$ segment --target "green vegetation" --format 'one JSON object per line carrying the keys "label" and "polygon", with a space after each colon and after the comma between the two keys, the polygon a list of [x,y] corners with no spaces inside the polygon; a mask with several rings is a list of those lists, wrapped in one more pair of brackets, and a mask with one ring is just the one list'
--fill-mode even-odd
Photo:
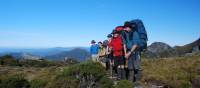
{"label": "green vegetation", "polygon": [[[95,63],[90,61],[86,62],[84,62],[82,63],[69,66],[51,67],[39,68],[35,66],[36,67],[0,67],[2,68],[1,70],[5,69],[5,73],[1,73],[0,71],[0,85],[4,88],[11,88],[4,84],[8,83],[7,79],[12,80],[8,82],[10,82],[13,80],[13,85],[16,81],[17,86],[18,85],[27,86],[23,88],[77,88],[81,87],[84,88],[88,86],[98,88],[113,88],[113,84],[112,80],[107,77],[106,74],[105,68],[100,65],[99,63]],[[9,78],[14,76],[11,76],[16,74],[16,73],[20,74],[24,74],[19,77],[21,77],[17,82],[16,79],[11,78]],[[13,87],[12,85],[12,88],[19,88],[17,87]],[[21,83],[21,82],[23,82],[26,84]],[[20,83],[17,83],[19,81]],[[9,74],[4,74],[7,73]],[[20,80],[23,79],[22,81]]]}
{"label": "green vegetation", "polygon": [[20,66],[19,61],[15,59],[13,59],[15,58],[9,55],[5,55],[5,56],[0,57],[0,65],[13,66]]}
{"label": "green vegetation", "polygon": [[[97,88],[133,88],[134,85],[129,81],[125,80],[123,80],[119,81],[116,85],[114,85],[113,80],[109,79],[106,74],[105,68],[100,65],[99,63],[95,63],[90,61],[80,63],[66,66],[67,65],[58,65],[58,63],[55,64],[57,65],[50,65],[54,62],[50,62],[46,61],[42,62],[41,63],[36,61],[31,60],[25,63],[23,62],[23,64],[20,68],[20,66],[8,65],[0,66],[0,88],[22,88],[20,87],[29,88],[80,88],[78,87],[84,88],[88,87]],[[142,67],[143,69],[142,74],[143,76],[141,81],[141,85],[148,88],[150,85],[163,86],[173,88],[190,88],[194,85],[193,82],[194,79],[194,83],[198,84],[200,76],[200,67],[200,60],[199,55],[194,55],[196,56],[184,57],[171,58],[159,59],[142,59]],[[6,58],[2,61],[7,60]],[[22,63],[22,62],[16,62],[18,63]],[[12,61],[14,60],[10,60],[8,61]],[[31,65],[26,64],[28,63]]]}
{"label": "green vegetation", "polygon": [[56,77],[57,78],[53,80],[51,87],[54,88],[61,88],[66,87],[73,88],[77,88],[81,87],[82,88],[91,87],[98,88],[96,87],[103,88],[104,87],[108,88],[112,88],[112,81],[106,77],[106,72],[104,68],[98,63],[96,63],[88,61],[80,64],[74,65],[65,69],[64,70],[63,72]]}
{"label": "green vegetation", "polygon": [[120,81],[119,81],[115,87],[116,88],[133,88],[134,86],[132,85],[134,84],[127,80],[122,80]]}
{"label": "green vegetation", "polygon": [[[5,56],[0,57],[0,65],[7,66],[13,66],[28,67],[43,67],[58,66],[62,66],[67,65],[63,62],[59,62],[44,60],[46,59],[36,60],[26,59],[22,60],[18,60],[15,58],[9,55],[5,55]],[[74,63],[70,63],[70,64],[74,64],[79,62],[75,62]]]}
{"label": "green vegetation", "polygon": [[19,74],[18,75],[14,75],[3,79],[1,79],[0,88],[26,88],[30,87],[30,85],[28,81],[22,76],[24,75]]}
{"label": "green vegetation", "polygon": [[22,60],[24,61],[20,61],[20,65],[26,67],[44,67],[55,66],[59,66],[64,65],[64,64],[60,62],[56,62],[45,60]]}
{"label": "green vegetation", "polygon": [[31,80],[30,85],[31,83],[30,88],[44,88],[47,84],[47,80],[35,79],[33,80]]}

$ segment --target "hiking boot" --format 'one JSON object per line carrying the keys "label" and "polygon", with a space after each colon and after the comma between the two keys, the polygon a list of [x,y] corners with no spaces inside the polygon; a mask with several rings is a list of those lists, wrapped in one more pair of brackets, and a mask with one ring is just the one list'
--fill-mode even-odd
{"label": "hiking boot", "polygon": [[143,70],[140,70],[136,69],[135,71],[134,69],[134,82],[140,81],[141,79],[141,74],[142,76],[141,71]]}
{"label": "hiking boot", "polygon": [[122,72],[121,75],[122,78],[121,79],[125,80],[126,78],[126,74],[125,69],[121,69]]}
{"label": "hiking boot", "polygon": [[138,81],[133,83],[134,84],[134,88],[143,88],[142,84],[140,84],[142,83]]}
{"label": "hiking boot", "polygon": [[132,70],[129,71],[128,80],[132,82],[134,81],[134,71]]}
{"label": "hiking boot", "polygon": [[117,68],[117,79],[119,80],[122,78],[121,73],[122,75],[122,71],[121,68]]}

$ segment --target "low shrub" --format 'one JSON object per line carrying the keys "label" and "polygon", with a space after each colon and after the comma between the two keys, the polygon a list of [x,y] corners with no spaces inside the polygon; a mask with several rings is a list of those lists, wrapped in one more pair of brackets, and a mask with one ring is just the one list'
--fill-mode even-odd
{"label": "low shrub", "polygon": [[[65,87],[74,88],[84,88],[88,87],[97,88],[95,87],[103,88],[107,87],[108,88],[112,88],[112,82],[111,80],[106,78],[106,72],[104,67],[103,67],[98,63],[96,63],[88,61],[89,62],[85,62],[71,66],[67,68],[59,75],[55,78],[55,80],[50,84],[51,88],[63,88],[65,85]],[[107,84],[106,82],[107,80]]]}
{"label": "low shrub", "polygon": [[47,82],[47,80],[46,80],[35,79],[31,81],[30,84],[31,87],[29,88],[44,88],[46,86]]}
{"label": "low shrub", "polygon": [[0,86],[0,88],[29,88],[30,87],[30,83],[22,76],[24,75],[19,74],[21,75],[14,75],[9,77],[5,79],[2,79]]}
{"label": "low shrub", "polygon": [[1,65],[12,66],[19,66],[20,65],[18,61],[19,60],[17,60],[13,57],[10,55],[7,55],[0,57],[0,63]]}
{"label": "low shrub", "polygon": [[134,84],[127,80],[122,80],[120,81],[119,81],[115,87],[116,88],[133,88],[134,86],[132,85]]}

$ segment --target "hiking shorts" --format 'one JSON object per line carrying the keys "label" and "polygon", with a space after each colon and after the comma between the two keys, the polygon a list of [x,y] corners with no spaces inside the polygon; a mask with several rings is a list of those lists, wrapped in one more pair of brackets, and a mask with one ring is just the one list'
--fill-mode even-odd
{"label": "hiking shorts", "polygon": [[134,69],[140,70],[141,68],[141,60],[140,53],[141,52],[137,51],[132,54],[131,55],[128,60],[128,69],[131,70],[136,70]]}
{"label": "hiking shorts", "polygon": [[92,61],[97,62],[98,60],[98,55],[96,54],[94,54],[90,57],[92,57]]}
{"label": "hiking shorts", "polygon": [[107,54],[106,61],[107,62],[113,61],[113,57],[110,53],[108,56]]}
{"label": "hiking shorts", "polygon": [[121,65],[125,65],[125,60],[123,56],[115,56],[113,57],[114,61],[114,65],[117,66]]}

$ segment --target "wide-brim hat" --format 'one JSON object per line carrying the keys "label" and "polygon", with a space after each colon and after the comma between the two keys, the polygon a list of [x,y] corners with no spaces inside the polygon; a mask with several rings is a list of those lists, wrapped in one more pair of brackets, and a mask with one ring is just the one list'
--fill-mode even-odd
{"label": "wide-brim hat", "polygon": [[124,27],[131,27],[131,22],[127,21],[125,22],[124,23]]}
{"label": "wide-brim hat", "polygon": [[91,43],[96,43],[96,41],[94,40],[92,40]]}
{"label": "wide-brim hat", "polygon": [[114,30],[113,29],[112,34],[120,34],[120,32],[116,30]]}
{"label": "wide-brim hat", "polygon": [[112,38],[112,34],[108,34],[107,37],[108,38]]}

